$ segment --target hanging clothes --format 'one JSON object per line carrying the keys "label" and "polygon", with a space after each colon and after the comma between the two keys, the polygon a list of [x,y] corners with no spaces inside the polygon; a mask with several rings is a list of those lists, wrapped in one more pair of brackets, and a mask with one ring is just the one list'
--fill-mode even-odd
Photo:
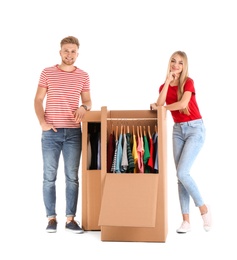
{"label": "hanging clothes", "polygon": [[118,148],[118,126],[116,126],[115,139],[115,148],[114,153],[113,160],[111,168],[111,172],[114,173],[115,173],[116,169],[117,152]]}
{"label": "hanging clothes", "polygon": [[115,171],[117,173],[121,173],[122,171],[121,165],[122,159],[122,152],[123,154],[122,143],[123,135],[124,134],[120,133],[117,147],[117,154],[116,158]]}
{"label": "hanging clothes", "polygon": [[107,145],[107,172],[110,172],[111,174],[112,170],[111,172],[113,160],[115,148],[115,136],[113,131],[112,131],[109,136],[109,137]]}
{"label": "hanging clothes", "polygon": [[128,168],[127,172],[129,173],[133,173],[134,171],[135,166],[134,161],[133,154],[132,156],[131,143],[131,137],[132,137],[131,133],[126,133],[127,145],[127,150],[128,164]]}
{"label": "hanging clothes", "polygon": [[91,148],[90,138],[90,134],[88,132],[87,141],[87,168],[89,171],[91,163],[91,158],[92,154],[90,153],[92,153]]}
{"label": "hanging clothes", "polygon": [[137,141],[137,146],[138,162],[138,172],[140,173],[144,173],[144,164],[143,159],[144,151],[143,142],[143,138],[141,134],[139,133],[138,132]]}
{"label": "hanging clothes", "polygon": [[97,169],[97,165],[98,149],[98,138],[100,134],[100,129],[98,128],[98,124],[94,123],[91,123],[89,126],[90,139],[91,149],[91,161],[90,170]]}
{"label": "hanging clothes", "polygon": [[[151,136],[150,129],[149,125],[147,133],[144,125],[142,132],[142,127],[137,126],[137,130],[135,133],[133,125],[133,132],[134,133],[130,134],[128,129],[126,134],[124,126],[121,126],[121,131],[119,135],[118,130],[118,125],[116,128],[116,135],[113,131],[109,135],[107,146],[107,171],[111,173],[158,173],[159,169],[158,156],[158,133],[156,130]],[[97,147],[101,147],[100,146],[99,142]],[[101,141],[98,139],[98,142]],[[99,165],[99,161],[97,164]]]}
{"label": "hanging clothes", "polygon": [[128,164],[127,149],[127,142],[126,135],[127,134],[123,133],[123,142],[122,155],[121,168],[121,172],[125,172],[126,173],[128,168]]}
{"label": "hanging clothes", "polygon": [[144,172],[146,173],[150,173],[150,167],[148,165],[148,161],[150,157],[149,145],[148,140],[146,135],[143,136],[144,146],[144,154],[143,158],[144,166]]}
{"label": "hanging clothes", "polygon": [[115,148],[113,160],[111,168],[111,172],[114,173],[115,173],[116,169],[116,162],[117,158],[116,160],[117,156],[118,142],[118,140],[115,140]]}
{"label": "hanging clothes", "polygon": [[158,173],[159,169],[158,156],[158,134],[156,131],[153,135],[153,139],[154,155],[154,173]]}
{"label": "hanging clothes", "polygon": [[138,171],[138,157],[137,146],[137,142],[135,133],[133,131],[133,142],[132,151],[132,155],[134,159],[134,173],[137,173]]}
{"label": "hanging clothes", "polygon": [[99,169],[100,171],[101,167],[101,139],[99,134],[98,137],[98,144],[97,159],[97,169]]}
{"label": "hanging clothes", "polygon": [[152,137],[149,137],[149,142],[150,156],[148,160],[148,165],[150,169],[150,172],[153,173],[154,171],[154,162],[153,158],[155,157],[154,152],[154,146]]}

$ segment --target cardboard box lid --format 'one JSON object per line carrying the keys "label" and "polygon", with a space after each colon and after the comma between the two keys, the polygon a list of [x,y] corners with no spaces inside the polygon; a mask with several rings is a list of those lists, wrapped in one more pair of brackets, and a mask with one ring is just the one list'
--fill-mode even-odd
{"label": "cardboard box lid", "polygon": [[156,213],[158,186],[159,174],[120,174],[117,173],[113,174],[106,174],[106,177],[103,191],[99,221],[99,226],[110,226],[133,227],[154,227],[156,222]]}

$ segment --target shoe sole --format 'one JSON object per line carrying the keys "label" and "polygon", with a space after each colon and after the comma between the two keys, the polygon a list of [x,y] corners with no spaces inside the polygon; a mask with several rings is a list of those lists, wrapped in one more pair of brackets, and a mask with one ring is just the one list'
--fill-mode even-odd
{"label": "shoe sole", "polygon": [[191,229],[184,231],[180,231],[176,230],[177,233],[182,234],[183,234],[187,233],[191,231]]}
{"label": "shoe sole", "polygon": [[73,230],[70,230],[72,229],[65,228],[66,231],[69,232],[76,234],[81,234],[85,232],[82,230],[78,230],[80,231],[76,230],[77,231]]}
{"label": "shoe sole", "polygon": [[56,230],[46,230],[47,233],[56,233],[58,231]]}

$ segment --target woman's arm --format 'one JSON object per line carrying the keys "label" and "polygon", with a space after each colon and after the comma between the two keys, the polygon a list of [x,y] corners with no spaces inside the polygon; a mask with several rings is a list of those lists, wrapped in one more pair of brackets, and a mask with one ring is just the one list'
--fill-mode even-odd
{"label": "woman's arm", "polygon": [[154,103],[150,104],[150,109],[153,110],[157,110],[158,106],[163,106],[165,103],[169,85],[171,81],[175,79],[174,73],[170,72],[167,77],[164,85],[160,93],[156,102],[157,103]]}
{"label": "woman's arm", "polygon": [[176,110],[180,110],[185,109],[188,105],[189,102],[191,98],[192,92],[188,91],[185,91],[183,95],[181,100],[171,104],[165,106],[166,109],[172,111]]}

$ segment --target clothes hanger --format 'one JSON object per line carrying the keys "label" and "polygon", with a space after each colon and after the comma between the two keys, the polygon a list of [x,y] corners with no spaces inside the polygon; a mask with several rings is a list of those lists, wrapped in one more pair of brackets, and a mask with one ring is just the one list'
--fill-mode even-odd
{"label": "clothes hanger", "polygon": [[118,138],[118,126],[116,126],[116,138],[115,138],[117,142]]}
{"label": "clothes hanger", "polygon": [[142,139],[143,135],[142,130],[142,126],[139,127],[140,131],[140,136]]}
{"label": "clothes hanger", "polygon": [[150,125],[148,125],[148,134],[149,138],[151,138]]}
{"label": "clothes hanger", "polygon": [[137,135],[139,139],[140,137],[140,130],[138,125],[137,127]]}
{"label": "clothes hanger", "polygon": [[146,128],[147,127],[143,126],[143,135],[146,136]]}
{"label": "clothes hanger", "polygon": [[127,133],[131,132],[129,130],[129,125],[127,125]]}
{"label": "clothes hanger", "polygon": [[120,133],[123,134],[123,125],[121,125],[121,128]]}
{"label": "clothes hanger", "polygon": [[114,132],[114,125],[112,123],[111,130],[111,134],[115,133]]}

